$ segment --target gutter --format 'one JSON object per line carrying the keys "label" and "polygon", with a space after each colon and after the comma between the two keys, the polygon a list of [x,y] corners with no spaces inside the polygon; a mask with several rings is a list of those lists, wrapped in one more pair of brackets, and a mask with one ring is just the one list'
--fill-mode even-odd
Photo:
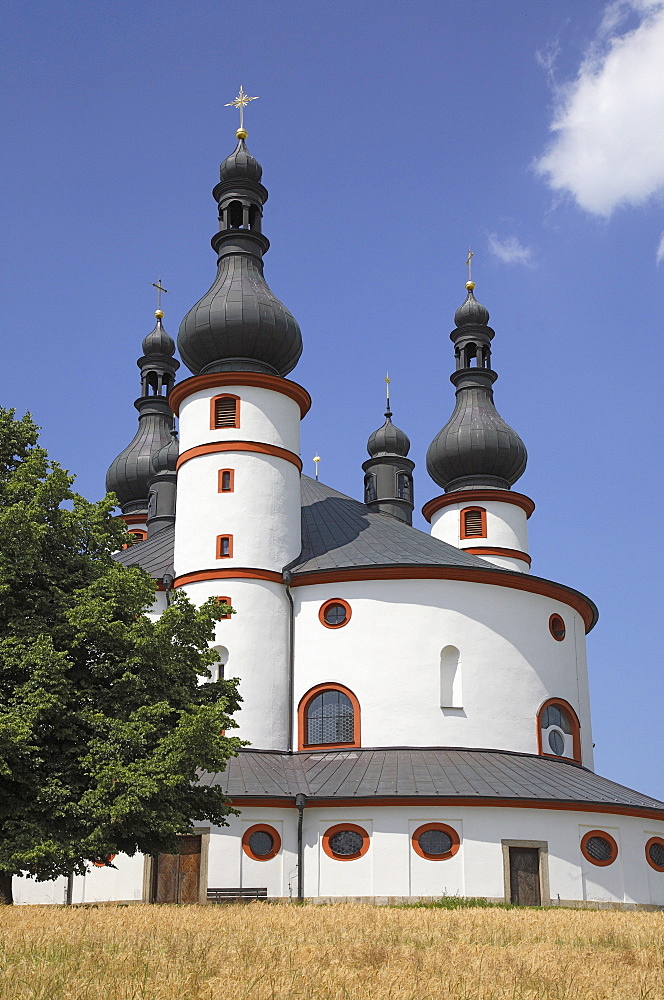
{"label": "gutter", "polygon": [[292,574],[290,570],[284,569],[282,575],[286,593],[290,605],[289,628],[288,667],[288,742],[287,748],[289,753],[293,753],[294,711],[294,603],[290,587],[292,579]]}

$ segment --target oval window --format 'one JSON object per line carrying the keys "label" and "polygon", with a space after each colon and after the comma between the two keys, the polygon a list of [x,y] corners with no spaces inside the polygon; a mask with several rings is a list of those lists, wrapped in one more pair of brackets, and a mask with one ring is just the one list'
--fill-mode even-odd
{"label": "oval window", "polygon": [[664,839],[657,837],[653,837],[646,843],[646,858],[650,866],[659,872],[664,872]]}
{"label": "oval window", "polygon": [[327,855],[338,860],[353,860],[361,857],[367,852],[370,842],[367,832],[362,827],[348,822],[347,824],[338,824],[328,829],[323,837],[323,849]]}
{"label": "oval window", "polygon": [[447,825],[440,823],[428,823],[417,828],[411,837],[413,849],[422,857],[431,860],[445,860],[454,856],[459,849],[460,839],[455,829]]}
{"label": "oval window", "polygon": [[556,641],[563,641],[566,635],[566,627],[564,621],[560,615],[554,614],[550,616],[549,623],[549,629],[551,634]]}
{"label": "oval window", "polygon": [[561,731],[557,729],[553,729],[549,732],[548,739],[549,746],[554,755],[562,756],[565,751],[565,739]]}
{"label": "oval window", "polygon": [[319,610],[319,619],[323,625],[329,628],[339,628],[347,624],[351,617],[352,612],[349,604],[342,599],[332,599],[324,603]]}
{"label": "oval window", "polygon": [[245,854],[253,860],[262,861],[269,860],[277,855],[281,846],[281,838],[276,829],[268,825],[262,824],[255,824],[246,830],[242,839],[242,844]]}
{"label": "oval window", "polygon": [[612,836],[603,831],[590,831],[583,836],[581,843],[581,850],[586,859],[597,866],[607,866],[611,864],[616,860],[618,853],[618,847],[616,842]]}

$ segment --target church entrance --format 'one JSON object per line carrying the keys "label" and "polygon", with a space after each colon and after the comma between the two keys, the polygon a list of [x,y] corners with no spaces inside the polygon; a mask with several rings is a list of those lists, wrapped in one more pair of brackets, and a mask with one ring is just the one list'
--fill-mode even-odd
{"label": "church entrance", "polygon": [[540,876],[540,852],[538,848],[509,846],[510,897],[510,901],[516,905],[535,906],[541,904]]}
{"label": "church entrance", "polygon": [[186,835],[178,838],[179,844],[179,854],[159,854],[153,864],[153,884],[152,901],[156,903],[197,903],[199,899],[201,864],[201,835]]}

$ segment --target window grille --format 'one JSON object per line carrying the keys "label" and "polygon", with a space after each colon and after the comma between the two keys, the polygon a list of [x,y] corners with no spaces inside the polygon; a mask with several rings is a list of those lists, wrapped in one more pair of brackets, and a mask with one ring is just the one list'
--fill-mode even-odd
{"label": "window grille", "polygon": [[335,690],[321,692],[312,699],[307,708],[306,721],[306,743],[310,745],[349,743],[354,742],[354,713],[351,701],[343,692]]}

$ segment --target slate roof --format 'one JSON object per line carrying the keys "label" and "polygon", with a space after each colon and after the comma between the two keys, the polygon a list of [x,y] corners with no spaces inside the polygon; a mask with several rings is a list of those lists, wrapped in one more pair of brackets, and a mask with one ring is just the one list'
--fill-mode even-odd
{"label": "slate roof", "polygon": [[240,805],[242,798],[292,798],[300,791],[310,800],[355,799],[359,804],[377,797],[386,798],[507,799],[609,806],[643,808],[664,813],[664,803],[615,783],[571,762],[533,755],[481,749],[396,747],[392,748],[365,748],[293,753],[245,749],[230,761],[226,770],[217,774],[203,774],[199,780],[204,784],[218,786]]}
{"label": "slate roof", "polygon": [[145,570],[154,578],[161,581],[166,573],[173,575],[174,537],[174,525],[168,525],[144,541],[138,542],[113,556],[115,560],[127,566],[138,565]]}

